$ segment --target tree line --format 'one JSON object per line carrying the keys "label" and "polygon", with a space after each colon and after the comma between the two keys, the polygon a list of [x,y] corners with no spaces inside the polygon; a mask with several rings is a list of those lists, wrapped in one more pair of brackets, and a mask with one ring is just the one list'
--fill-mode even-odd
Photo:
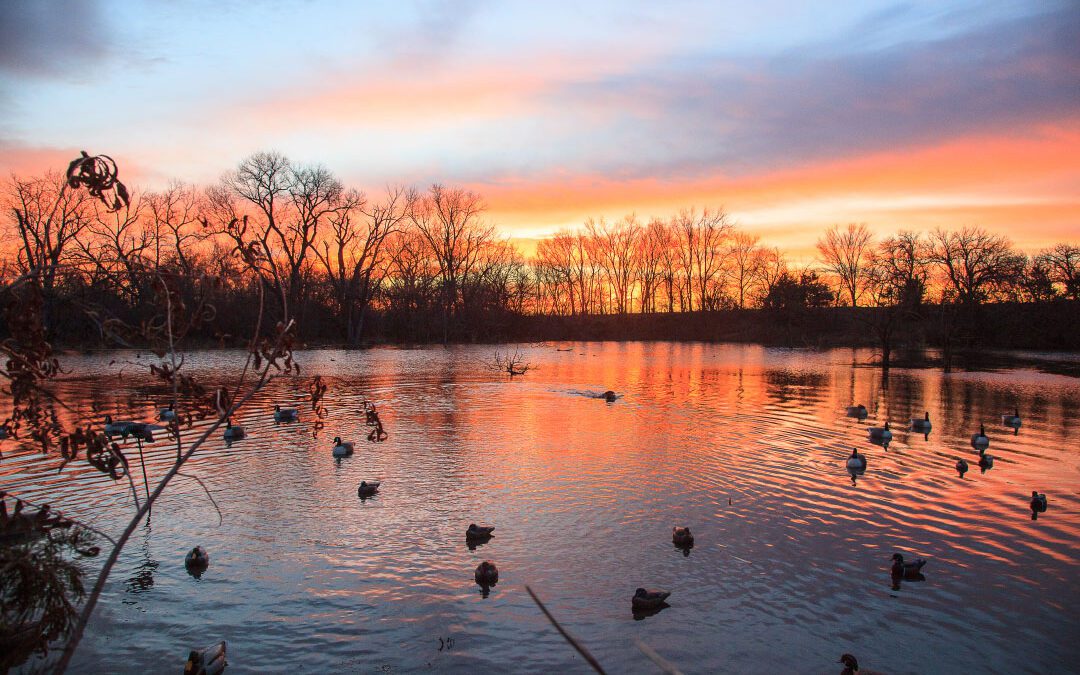
{"label": "tree line", "polygon": [[[523,316],[698,312],[750,308],[784,311],[838,305],[879,307],[898,324],[924,303],[971,308],[990,302],[1042,302],[1080,298],[1080,246],[1064,242],[1028,257],[1003,237],[972,227],[923,233],[904,231],[876,240],[864,224],[831,227],[818,242],[819,261],[798,267],[779,248],[762,245],[760,238],[735,226],[722,208],[686,209],[667,218],[588,219],[580,228],[563,230],[540,242],[528,260],[486,218],[483,198],[473,191],[436,184],[425,190],[393,184],[375,196],[348,188],[324,166],[299,164],[276,152],[253,153],[215,184],[202,188],[177,182],[160,191],[135,193],[124,207],[112,212],[83,191],[63,191],[64,176],[12,177],[5,186],[0,271],[6,278],[32,272],[40,275],[48,327],[61,341],[125,344],[117,328],[154,313],[156,275],[169,275],[192,302],[207,280],[215,281],[216,334],[203,337],[228,343],[232,336],[246,335],[262,298],[271,314],[296,317],[304,339],[358,345],[371,338],[410,342],[491,340],[512,337]],[[896,329],[882,324],[874,334]]]}

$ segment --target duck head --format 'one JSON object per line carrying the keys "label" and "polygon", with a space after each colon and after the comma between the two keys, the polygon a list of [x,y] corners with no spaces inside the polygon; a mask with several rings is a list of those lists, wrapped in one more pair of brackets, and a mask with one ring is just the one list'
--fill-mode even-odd
{"label": "duck head", "polygon": [[851,458],[855,459],[859,458],[857,448],[853,448],[851,456]]}
{"label": "duck head", "polygon": [[925,421],[929,422],[930,420],[929,414],[928,411],[926,412],[924,417]]}
{"label": "duck head", "polygon": [[106,424],[110,424],[112,423],[112,419],[110,415],[105,415],[104,419],[104,423]]}
{"label": "duck head", "polygon": [[647,592],[646,589],[638,587],[635,592],[635,597],[637,597],[642,598],[647,596]]}
{"label": "duck head", "polygon": [[340,436],[336,437],[335,436],[334,441],[335,445],[341,445],[342,443]]}
{"label": "duck head", "polygon": [[859,666],[856,658],[852,655],[848,653],[843,654],[838,662],[844,665],[846,669],[853,672],[858,671]]}
{"label": "duck head", "polygon": [[884,429],[885,431],[889,431],[890,430],[890,426],[888,420],[884,425]]}

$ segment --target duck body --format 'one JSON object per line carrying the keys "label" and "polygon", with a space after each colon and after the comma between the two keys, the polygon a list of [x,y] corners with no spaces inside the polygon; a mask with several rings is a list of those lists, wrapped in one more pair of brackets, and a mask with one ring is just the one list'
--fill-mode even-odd
{"label": "duck body", "polygon": [[686,547],[694,545],[694,537],[689,527],[684,527],[674,526],[672,532],[672,540],[674,545],[681,547]]}
{"label": "duck body", "polygon": [[166,422],[171,422],[176,421],[178,417],[173,405],[171,403],[168,408],[164,408],[159,411],[158,420]]}
{"label": "duck body", "polygon": [[108,436],[126,436],[130,434],[131,427],[134,423],[130,421],[115,421],[107,414],[104,420],[104,433]]}
{"label": "duck body", "polygon": [[233,441],[243,439],[245,436],[245,429],[241,426],[235,426],[231,424],[231,419],[227,421],[226,428],[223,433],[224,440],[229,441]]}
{"label": "duck body", "polygon": [[200,546],[196,546],[185,556],[185,566],[190,569],[205,569],[209,563],[209,554]]}
{"label": "duck body", "polygon": [[958,459],[955,465],[955,468],[961,478],[962,478],[969,468],[968,463],[962,458],[958,458]]}
{"label": "duck body", "polygon": [[1046,511],[1048,507],[1048,502],[1045,494],[1039,493],[1033,490],[1030,503],[1030,507],[1033,512],[1042,513]]}
{"label": "duck body", "polygon": [[632,607],[636,610],[643,610],[656,609],[662,606],[666,599],[671,595],[668,591],[638,588],[632,598]]}
{"label": "duck body", "polygon": [[137,439],[147,442],[154,442],[153,431],[165,430],[160,426],[144,423],[133,423],[129,424],[127,430],[123,435],[124,437],[131,436]]}
{"label": "duck body", "polygon": [[928,562],[921,558],[916,558],[912,561],[906,562],[901,554],[897,553],[892,556],[893,561],[891,569],[891,573],[893,577],[916,578],[920,575],[922,567]]}
{"label": "duck body", "polygon": [[868,435],[870,440],[884,443],[892,440],[892,433],[888,422],[887,421],[883,427],[872,427],[868,429]]}
{"label": "duck body", "polygon": [[362,481],[358,487],[358,496],[362,498],[373,496],[379,489],[380,485],[380,481],[371,481],[373,482]]}
{"label": "duck body", "polygon": [[1016,429],[1021,428],[1022,422],[1018,409],[1015,409],[1013,414],[1004,414],[1002,417],[1002,421],[1003,425]]}
{"label": "duck body", "polygon": [[340,437],[335,437],[335,444],[332,450],[333,457],[344,457],[351,456],[354,452],[354,445],[350,442],[343,442]]}
{"label": "duck body", "polygon": [[617,398],[616,392],[609,390],[604,392],[601,396],[605,401],[609,402],[615,402]]}
{"label": "duck body", "polygon": [[994,457],[988,454],[983,451],[980,451],[980,456],[979,460],[978,465],[983,472],[984,472],[994,466]]}
{"label": "duck body", "polygon": [[466,531],[466,539],[472,541],[485,540],[491,537],[495,527],[493,526],[482,526],[471,523]]}
{"label": "duck body", "polygon": [[868,412],[865,406],[861,404],[854,406],[850,406],[846,408],[846,416],[859,419],[864,419],[868,416]]}
{"label": "duck body", "polygon": [[929,413],[926,411],[924,418],[912,418],[910,421],[910,425],[912,430],[925,433],[930,431],[932,428],[932,424],[929,417]]}
{"label": "duck body", "polygon": [[865,471],[867,464],[866,456],[858,453],[857,449],[853,449],[852,455],[847,460],[846,465],[849,471],[854,471],[858,472]]}
{"label": "duck body", "polygon": [[499,574],[497,567],[492,562],[485,560],[478,565],[474,572],[474,578],[477,584],[484,586],[489,586],[494,585],[498,582]]}
{"label": "duck body", "polygon": [[850,654],[843,654],[838,662],[845,666],[840,675],[853,675],[857,674],[866,675],[883,675],[877,671],[865,670],[860,670],[858,662],[854,656]]}
{"label": "duck body", "polygon": [[274,418],[276,422],[290,422],[298,420],[298,409],[294,408],[281,408],[280,405],[275,405]]}
{"label": "duck body", "polygon": [[986,449],[989,445],[989,440],[985,433],[984,425],[983,427],[981,424],[979,432],[971,436],[971,445],[977,449]]}

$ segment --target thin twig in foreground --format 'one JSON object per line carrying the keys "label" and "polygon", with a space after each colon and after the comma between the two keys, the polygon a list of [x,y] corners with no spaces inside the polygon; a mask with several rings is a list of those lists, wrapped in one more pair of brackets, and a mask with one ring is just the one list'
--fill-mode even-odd
{"label": "thin twig in foreground", "polygon": [[638,649],[664,672],[670,675],[684,675],[675,666],[661,656],[645,643],[639,639],[635,637],[634,642]]}
{"label": "thin twig in foreground", "polygon": [[606,675],[605,671],[599,663],[586,648],[564,629],[552,615],[528,585],[525,588],[534,601],[549,620],[559,632],[582,656],[596,671],[602,675]]}

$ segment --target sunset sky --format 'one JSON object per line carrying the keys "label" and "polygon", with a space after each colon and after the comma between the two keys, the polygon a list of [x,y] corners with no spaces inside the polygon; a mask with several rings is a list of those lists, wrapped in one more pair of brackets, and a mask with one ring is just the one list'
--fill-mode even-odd
{"label": "sunset sky", "polygon": [[736,223],[793,252],[808,252],[825,226],[866,221],[877,232],[977,225],[1006,234],[1025,251],[1080,236],[1080,14],[1076,0],[1008,2],[797,1],[721,2],[321,2],[39,2],[16,0],[0,4],[0,170],[5,175],[61,168],[81,149],[115,156],[128,184],[157,188],[174,179],[208,184],[255,150],[277,149],[298,162],[323,162],[348,184],[377,192],[386,182],[463,184],[485,195],[491,219],[510,237],[540,237],[595,217],[668,215],[683,206],[724,206]]}

